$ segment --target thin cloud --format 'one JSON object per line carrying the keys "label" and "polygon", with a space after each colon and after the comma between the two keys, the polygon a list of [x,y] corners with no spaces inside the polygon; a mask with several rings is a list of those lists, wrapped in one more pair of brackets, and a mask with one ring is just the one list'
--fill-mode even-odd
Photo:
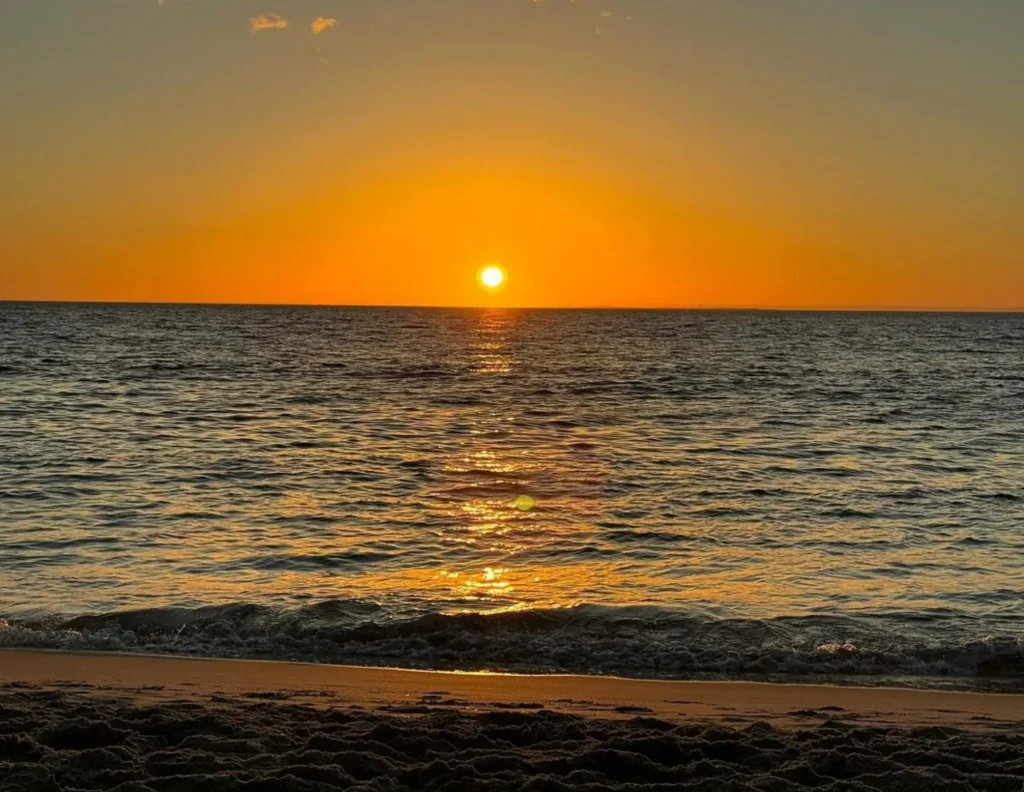
{"label": "thin cloud", "polygon": [[336,28],[338,24],[337,20],[333,18],[329,18],[321,16],[315,19],[311,24],[311,29],[314,34],[319,34],[331,29]]}
{"label": "thin cloud", "polygon": [[288,20],[277,14],[266,14],[253,17],[249,20],[250,31],[253,33],[266,30],[275,30],[284,29],[289,26]]}

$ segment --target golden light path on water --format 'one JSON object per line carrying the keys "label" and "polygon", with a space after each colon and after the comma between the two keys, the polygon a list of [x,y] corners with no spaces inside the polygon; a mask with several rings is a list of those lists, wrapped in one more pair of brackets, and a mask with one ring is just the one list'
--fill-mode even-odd
{"label": "golden light path on water", "polygon": [[[572,451],[543,443],[543,432],[519,426],[516,414],[487,409],[468,426],[456,450],[437,465],[439,482],[426,499],[435,542],[447,555],[453,547],[465,550],[455,553],[469,559],[465,564],[445,563],[438,568],[411,567],[379,573],[372,568],[345,577],[361,591],[397,591],[432,602],[449,602],[454,612],[472,605],[472,610],[492,612],[538,606],[560,607],[583,601],[589,596],[593,574],[586,562],[550,565],[543,560],[546,548],[558,537],[582,544],[588,542],[594,527],[571,523],[573,513],[596,507],[596,493],[604,480],[599,463],[588,469],[588,479],[578,487],[559,472],[572,470]],[[517,322],[517,312],[497,309],[480,312],[471,331],[469,359],[473,376],[480,379],[516,377],[517,358],[509,337]]]}
{"label": "golden light path on water", "polygon": [[[529,443],[517,442],[514,417],[495,412],[469,431],[468,438],[458,455],[444,462],[441,469],[449,479],[469,482],[441,493],[435,505],[439,522],[447,526],[438,532],[438,540],[445,544],[470,546],[474,555],[492,559],[488,565],[441,569],[434,578],[431,570],[409,570],[402,583],[412,588],[443,589],[428,592],[431,598],[446,597],[494,604],[489,611],[524,608],[541,604],[549,606],[572,604],[576,600],[550,596],[548,590],[553,580],[559,580],[563,592],[576,591],[581,599],[587,590],[587,570],[580,568],[547,569],[543,564],[524,565],[519,559],[544,546],[546,513],[572,494],[567,492],[552,498],[546,507],[539,502],[535,485],[542,477],[543,471],[557,465]],[[482,312],[470,343],[475,377],[514,376],[517,362],[508,335],[515,321],[515,313],[494,310]],[[506,278],[501,268],[491,266],[481,272],[481,281],[490,288],[500,287]]]}

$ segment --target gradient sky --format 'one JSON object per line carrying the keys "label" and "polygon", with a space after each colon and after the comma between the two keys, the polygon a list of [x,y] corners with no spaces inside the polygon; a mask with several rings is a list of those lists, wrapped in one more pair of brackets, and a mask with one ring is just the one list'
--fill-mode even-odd
{"label": "gradient sky", "polygon": [[[564,306],[1024,308],[1024,2],[1016,0],[206,0],[4,0],[0,14],[0,141],[4,188],[0,193],[0,299],[45,299],[446,305],[488,304]],[[498,296],[483,295],[474,274],[489,261],[509,270],[509,286]]]}

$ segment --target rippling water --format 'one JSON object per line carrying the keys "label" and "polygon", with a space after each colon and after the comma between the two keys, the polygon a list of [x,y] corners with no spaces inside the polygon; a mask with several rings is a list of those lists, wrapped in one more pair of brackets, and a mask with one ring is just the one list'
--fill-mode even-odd
{"label": "rippling water", "polygon": [[428,665],[669,673],[740,672],[996,673],[1024,669],[1024,315],[984,315],[519,311],[0,304],[0,617],[0,643],[130,648]]}

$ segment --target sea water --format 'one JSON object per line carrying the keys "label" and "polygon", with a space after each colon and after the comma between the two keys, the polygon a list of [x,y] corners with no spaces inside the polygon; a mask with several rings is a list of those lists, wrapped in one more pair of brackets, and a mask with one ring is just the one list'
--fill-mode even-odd
{"label": "sea water", "polygon": [[155,651],[436,667],[669,675],[855,675],[964,678],[1021,673],[1024,630],[1024,315],[961,314],[467,310],[0,303],[0,644]]}

